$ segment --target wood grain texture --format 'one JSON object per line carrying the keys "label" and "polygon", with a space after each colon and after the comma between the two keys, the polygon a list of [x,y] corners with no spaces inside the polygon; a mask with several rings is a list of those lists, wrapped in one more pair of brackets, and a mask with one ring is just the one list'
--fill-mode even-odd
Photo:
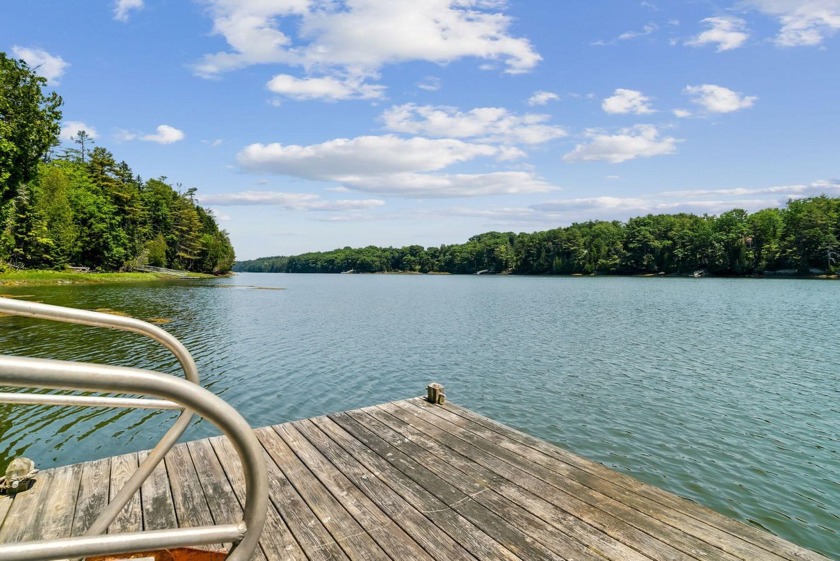
{"label": "wood grain texture", "polygon": [[[150,476],[141,486],[141,499],[143,518],[143,529],[148,530],[160,530],[178,527],[170,486],[164,461],[160,462],[155,468]],[[139,452],[139,460],[142,464],[148,455],[148,451]]]}
{"label": "wood grain texture", "polygon": [[111,465],[111,457],[82,464],[81,477],[71,535],[76,536],[84,535],[96,519],[102,509],[108,502],[110,491]]}
{"label": "wood grain texture", "polygon": [[[633,561],[828,561],[825,557],[612,470],[450,403],[436,406],[418,398],[255,430],[269,474],[270,505],[255,561],[397,560],[439,561],[520,560]],[[237,523],[241,519],[247,490],[239,458],[227,438],[218,437],[175,446],[108,529],[113,532]],[[14,497],[0,496],[0,543],[81,535],[147,455],[141,452],[40,472],[33,488]],[[220,551],[224,544],[209,546]]]}
{"label": "wood grain texture", "polygon": [[[292,560],[305,560],[306,556],[273,505],[269,505],[265,525],[260,540],[260,551],[252,558],[257,561],[266,560],[271,561],[283,559]],[[228,439],[224,437],[213,437],[209,441],[221,464],[231,485],[240,507],[244,507],[246,492],[244,474],[241,463]]]}
{"label": "wood grain texture", "polygon": [[49,497],[40,507],[37,520],[33,521],[32,538],[45,539],[55,539],[67,537],[71,535],[76,506],[80,487],[82,468],[81,463],[52,470],[52,482],[49,491]]}
{"label": "wood grain texture", "polygon": [[532,456],[540,465],[548,462],[556,475],[579,483],[619,500],[632,507],[655,516],[680,529],[727,550],[734,550],[735,554],[745,559],[773,559],[779,557],[790,560],[825,561],[825,557],[780,538],[770,533],[726,517],[710,509],[632,478],[546,442],[450,403],[439,407],[427,406],[421,399],[411,399],[406,402],[434,415],[465,426],[482,438],[496,440],[502,449],[521,451],[523,446],[541,452],[542,456]]}
{"label": "wood grain texture", "polygon": [[[134,494],[109,527],[108,533],[136,532],[142,530],[142,513],[139,490]],[[117,494],[138,467],[138,453],[132,453],[113,457],[111,461],[110,496],[109,500]]]}

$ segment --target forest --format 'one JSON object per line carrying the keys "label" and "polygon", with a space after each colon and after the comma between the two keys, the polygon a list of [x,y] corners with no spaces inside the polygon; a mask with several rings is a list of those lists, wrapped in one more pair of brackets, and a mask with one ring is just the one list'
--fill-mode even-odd
{"label": "forest", "polygon": [[535,233],[489,232],[471,237],[466,243],[425,248],[421,246],[346,248],[292,256],[267,257],[235,263],[233,270],[247,272],[326,273],[354,272],[359,273],[403,272],[469,274],[610,274],[627,275],[650,274],[705,274],[723,276],[745,276],[777,274],[819,275],[837,273],[840,256],[840,199],[822,196],[789,200],[784,208],[767,208],[751,214],[739,208],[715,216],[687,214],[652,214],[625,221],[590,221]]}
{"label": "forest", "polygon": [[123,271],[146,265],[217,274],[229,272],[236,256],[226,231],[220,230],[212,213],[198,204],[195,188],[184,189],[168,184],[165,177],[143,180],[123,161],[117,162],[112,153],[99,145],[83,130],[73,137],[73,147],[58,151],[62,100],[56,92],[45,93],[46,81],[20,60],[11,59],[0,51],[0,272],[8,268],[61,269],[70,266],[85,267],[99,271]]}

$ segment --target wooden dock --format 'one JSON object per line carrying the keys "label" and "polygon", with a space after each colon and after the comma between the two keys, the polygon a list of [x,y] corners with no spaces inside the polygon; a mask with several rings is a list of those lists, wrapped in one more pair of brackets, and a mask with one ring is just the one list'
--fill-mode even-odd
{"label": "wooden dock", "polygon": [[[265,450],[270,476],[271,504],[256,560],[518,560],[559,559],[579,561],[715,560],[826,561],[824,557],[751,526],[736,521],[454,405],[432,405],[418,398],[274,426],[255,430]],[[219,437],[176,445],[108,531],[117,532],[234,522],[240,517],[245,488],[237,458],[227,440]],[[143,456],[142,452],[40,472],[34,487],[14,498],[0,496],[0,543],[80,535]]]}

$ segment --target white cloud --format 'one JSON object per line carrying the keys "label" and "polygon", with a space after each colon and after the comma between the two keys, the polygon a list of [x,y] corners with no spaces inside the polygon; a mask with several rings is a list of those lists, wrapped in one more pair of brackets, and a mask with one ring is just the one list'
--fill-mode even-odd
{"label": "white cloud", "polygon": [[332,77],[306,78],[301,79],[285,74],[280,74],[271,79],[266,86],[270,91],[299,100],[322,99],[326,101],[334,101],[352,99],[378,99],[384,96],[385,86],[366,84],[354,79],[342,80]]}
{"label": "white cloud", "polygon": [[440,78],[432,76],[427,76],[424,80],[417,84],[417,87],[423,90],[428,91],[436,91],[440,90],[441,86],[441,82]]}
{"label": "white cloud", "polygon": [[387,129],[397,132],[447,138],[475,138],[482,142],[538,144],[567,135],[561,127],[544,124],[551,116],[535,114],[515,115],[502,108],[490,107],[476,108],[464,113],[453,107],[441,106],[418,106],[414,104],[404,104],[391,108],[381,115]]}
{"label": "white cloud", "polygon": [[552,101],[556,101],[560,99],[559,95],[555,93],[546,91],[538,90],[529,98],[528,103],[531,106],[540,106],[545,105]]}
{"label": "white cloud", "polygon": [[154,142],[161,144],[170,144],[184,139],[185,135],[183,131],[166,124],[157,126],[155,134],[149,134],[138,137],[140,140]]}
{"label": "white cloud", "polygon": [[758,98],[755,96],[745,96],[740,93],[718,85],[704,84],[705,85],[689,86],[684,89],[685,93],[692,97],[692,102],[700,106],[710,113],[728,113],[751,107]]}
{"label": "white cloud", "polygon": [[678,108],[672,111],[673,115],[679,118],[686,118],[692,116],[692,112],[690,110]]}
{"label": "white cloud", "polygon": [[403,139],[393,135],[378,136],[364,136],[351,139],[336,139],[320,144],[307,146],[272,144],[252,144],[240,152],[237,157],[240,164],[246,171],[268,172],[320,180],[351,181],[357,177],[367,177],[375,175],[420,171],[436,171],[456,163],[465,162],[478,157],[492,157],[505,156],[501,148],[485,144],[472,144],[453,139],[431,139],[421,138]]}
{"label": "white cloud", "polygon": [[811,183],[757,188],[701,189],[663,192],[663,196],[672,197],[738,196],[773,195],[781,195],[784,200],[794,197],[813,196],[824,194],[840,193],[840,180],[818,180]]}
{"label": "white cloud", "polygon": [[637,125],[628,129],[622,129],[617,135],[609,135],[594,131],[589,131],[587,135],[589,142],[577,145],[573,151],[564,155],[563,160],[569,162],[594,161],[605,161],[615,164],[642,157],[650,157],[675,153],[678,140],[671,137],[660,138],[659,132],[654,125]]}
{"label": "white cloud", "polygon": [[447,167],[480,158],[490,157],[503,161],[523,154],[515,148],[487,144],[469,143],[454,139],[401,138],[393,135],[385,135],[332,140],[321,144],[306,146],[271,144],[252,144],[241,151],[237,156],[239,164],[245,171],[274,173],[311,180],[334,181],[351,190],[415,198],[454,197],[522,193],[545,192],[552,186],[528,172],[508,171],[488,173],[435,174]]}
{"label": "white cloud", "polygon": [[127,22],[129,17],[129,11],[142,9],[144,5],[144,0],[116,0],[114,4],[114,19],[123,22]]}
{"label": "white cloud", "polygon": [[528,41],[508,34],[512,19],[503,13],[504,3],[475,0],[380,0],[351,1],[321,0],[279,0],[272,2],[261,0],[210,0],[210,13],[213,19],[215,33],[223,36],[231,47],[230,51],[207,55],[193,68],[198,75],[208,77],[254,64],[275,63],[301,67],[311,74],[343,75],[357,77],[372,77],[383,65],[412,61],[425,61],[444,64],[466,57],[502,62],[510,74],[530,71],[541,59]]}
{"label": "white cloud", "polygon": [[641,31],[631,31],[623,33],[617,37],[617,41],[623,41],[633,39],[639,37],[646,36],[651,34],[658,30],[658,26],[652,22],[645,25]]}
{"label": "white cloud", "polygon": [[696,37],[686,42],[686,45],[693,46],[704,46],[710,44],[717,44],[717,52],[731,50],[742,46],[749,37],[749,35],[746,31],[746,23],[743,19],[735,17],[723,16],[703,19],[701,22],[710,28],[701,33]]}
{"label": "white cloud", "polygon": [[291,210],[322,211],[332,211],[361,210],[380,207],[385,205],[385,201],[376,199],[342,200],[328,201],[315,194],[301,193],[290,193],[270,191],[243,191],[245,192],[227,193],[206,195],[202,197],[202,203],[219,206],[248,206],[265,205],[276,206]]}
{"label": "white cloud", "polygon": [[597,46],[603,46],[614,45],[622,41],[632,40],[633,39],[650,35],[657,31],[660,27],[655,23],[651,22],[642,27],[641,31],[629,31],[621,34],[617,37],[611,40],[599,40],[590,44]]}
{"label": "white cloud", "polygon": [[60,139],[64,141],[71,141],[80,131],[84,130],[90,138],[95,139],[98,135],[97,131],[92,127],[80,121],[64,121],[61,125]]}
{"label": "white cloud", "polygon": [[834,34],[840,27],[840,0],[746,0],[746,2],[765,14],[777,17],[782,26],[776,40],[777,45],[786,47],[819,45],[829,36]]}
{"label": "white cloud", "polygon": [[[154,142],[161,144],[169,144],[185,139],[184,132],[174,127],[165,124],[157,127],[155,134],[141,134],[118,128],[114,135],[115,139],[120,142],[124,142],[138,140]],[[213,141],[212,146],[217,146],[221,144],[221,140]]]}
{"label": "white cloud", "polygon": [[37,74],[47,80],[50,85],[57,85],[65,70],[70,64],[66,62],[59,56],[52,55],[41,49],[22,47],[16,45],[12,47],[12,52],[16,58],[23,59],[30,68]]}
{"label": "white cloud", "polygon": [[649,105],[650,99],[642,94],[640,91],[619,88],[615,90],[614,94],[610,97],[603,99],[602,108],[606,113],[613,114],[648,114],[653,112]]}
{"label": "white cloud", "polygon": [[379,194],[412,198],[431,198],[470,197],[496,195],[506,195],[547,192],[555,189],[552,185],[528,172],[507,171],[502,172],[467,174],[443,174],[405,173],[363,178],[351,184],[354,189]]}

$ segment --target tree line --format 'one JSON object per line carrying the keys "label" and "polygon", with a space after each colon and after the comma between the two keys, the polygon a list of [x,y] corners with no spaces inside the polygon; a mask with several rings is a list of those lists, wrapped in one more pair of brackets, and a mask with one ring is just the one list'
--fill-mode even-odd
{"label": "tree line", "polygon": [[777,272],[796,274],[836,274],[840,262],[840,199],[823,196],[789,200],[784,208],[767,208],[751,214],[739,208],[715,216],[687,214],[650,214],[625,221],[589,221],[536,233],[490,232],[471,237],[466,243],[425,248],[421,246],[346,248],[291,256],[267,257],[235,263],[233,270],[247,272],[326,273],[354,272],[359,273],[397,272],[474,274],[479,272],[521,274],[691,274],[696,272],[725,276],[746,276]]}
{"label": "tree line", "polygon": [[210,273],[229,272],[236,257],[227,233],[219,228],[211,211],[200,206],[195,197],[196,188],[186,189],[167,183],[166,178],[143,180],[123,161],[118,162],[106,148],[97,146],[87,132],[81,131],[74,137],[74,147],[56,153],[60,128],[62,98],[55,93],[45,94],[46,80],[38,76],[21,60],[15,60],[0,51],[0,270],[10,266],[24,268],[63,268],[67,266],[82,266],[101,271],[117,271],[147,265]]}

